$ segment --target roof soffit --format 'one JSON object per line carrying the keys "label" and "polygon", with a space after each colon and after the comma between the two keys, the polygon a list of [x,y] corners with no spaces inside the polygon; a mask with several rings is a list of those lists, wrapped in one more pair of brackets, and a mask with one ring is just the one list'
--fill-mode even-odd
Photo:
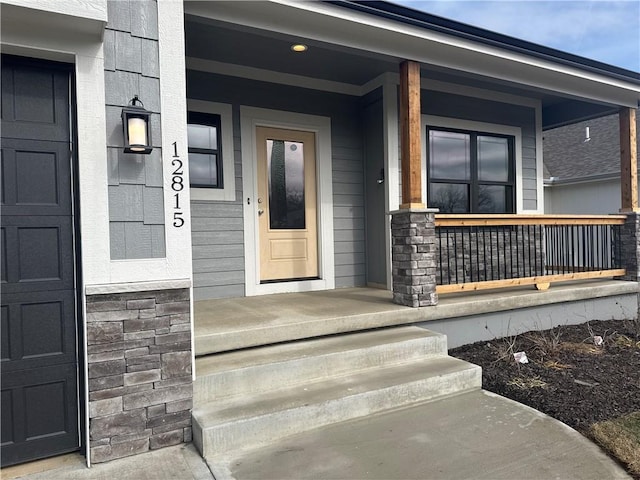
{"label": "roof soffit", "polygon": [[507,81],[529,87],[539,88],[559,93],[616,105],[637,106],[640,101],[640,86],[633,83],[541,59],[535,58],[416,27],[345,9],[321,2],[294,2],[287,0],[274,1],[212,2],[185,2],[185,13],[251,27],[267,31],[273,30],[301,38],[306,38],[320,42],[346,46],[365,52],[375,52],[391,58],[410,59],[426,64],[475,74]]}

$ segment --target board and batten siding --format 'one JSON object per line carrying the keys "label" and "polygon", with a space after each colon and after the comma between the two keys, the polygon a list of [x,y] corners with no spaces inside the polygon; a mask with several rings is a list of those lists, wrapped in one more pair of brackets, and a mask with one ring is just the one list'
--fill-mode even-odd
{"label": "board and batten siding", "polygon": [[421,90],[421,107],[423,115],[431,115],[480,122],[512,126],[521,128],[522,136],[522,187],[523,209],[528,210],[534,210],[538,208],[537,188],[536,143],[535,109],[528,107],[466,96],[427,90]]}
{"label": "board and batten siding", "polygon": [[333,189],[335,282],[336,288],[365,285],[365,203],[364,199],[362,139],[358,98],[349,96],[197,71],[187,70],[187,98],[233,105],[234,146],[236,181],[236,201],[191,201],[192,223],[194,294],[195,300],[243,296],[245,284],[243,234],[243,202],[247,199],[242,190],[242,165],[239,110],[241,105],[329,117],[331,118]]}

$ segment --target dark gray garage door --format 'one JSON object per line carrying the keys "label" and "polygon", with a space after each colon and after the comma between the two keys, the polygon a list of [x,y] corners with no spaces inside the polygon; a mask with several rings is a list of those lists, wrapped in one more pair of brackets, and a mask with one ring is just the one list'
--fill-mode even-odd
{"label": "dark gray garage door", "polygon": [[2,56],[1,75],[1,172],[2,178],[1,247],[1,454],[3,466],[74,450],[79,447],[78,423],[77,346],[73,228],[69,106],[70,70],[61,65],[45,62],[27,62],[14,57]]}

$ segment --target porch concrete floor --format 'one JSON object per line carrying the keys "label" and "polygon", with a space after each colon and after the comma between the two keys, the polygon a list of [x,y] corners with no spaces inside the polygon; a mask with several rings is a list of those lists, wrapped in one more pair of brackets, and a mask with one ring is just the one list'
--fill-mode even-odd
{"label": "porch concrete floor", "polygon": [[393,304],[390,291],[370,288],[350,288],[312,292],[279,294],[227,299],[195,301],[195,351],[198,356],[212,353],[319,336],[406,324],[410,324],[566,302],[576,301],[638,292],[638,283],[613,280],[594,280],[553,285],[548,291],[538,291],[529,287],[441,295],[438,305],[433,307],[411,308]]}

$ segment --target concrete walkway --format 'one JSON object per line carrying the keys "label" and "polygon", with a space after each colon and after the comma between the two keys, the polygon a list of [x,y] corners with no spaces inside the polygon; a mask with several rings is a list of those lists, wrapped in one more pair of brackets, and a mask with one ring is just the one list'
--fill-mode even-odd
{"label": "concrete walkway", "polygon": [[2,480],[20,479],[31,480],[215,480],[206,464],[192,444],[183,444],[109,462],[94,465],[90,469],[86,467],[84,459],[80,454],[66,455],[45,460],[7,468],[2,470],[1,475]]}
{"label": "concrete walkway", "polygon": [[210,480],[239,479],[281,480],[294,479],[547,479],[630,479],[623,470],[594,444],[567,426],[526,406],[484,391],[473,392],[327,427],[291,437],[259,449],[235,453],[230,457],[209,459],[210,472],[192,445],[176,446],[85,468],[80,456],[64,456],[69,460],[44,471],[33,468],[36,463],[3,469],[2,479],[18,478],[28,480]]}
{"label": "concrete walkway", "polygon": [[595,445],[569,427],[535,410],[499,396],[481,390],[436,401],[327,427],[283,440],[263,448],[238,454],[226,459],[208,459],[216,480],[234,478],[239,480],[338,479],[568,479],[594,480],[631,478]]}

